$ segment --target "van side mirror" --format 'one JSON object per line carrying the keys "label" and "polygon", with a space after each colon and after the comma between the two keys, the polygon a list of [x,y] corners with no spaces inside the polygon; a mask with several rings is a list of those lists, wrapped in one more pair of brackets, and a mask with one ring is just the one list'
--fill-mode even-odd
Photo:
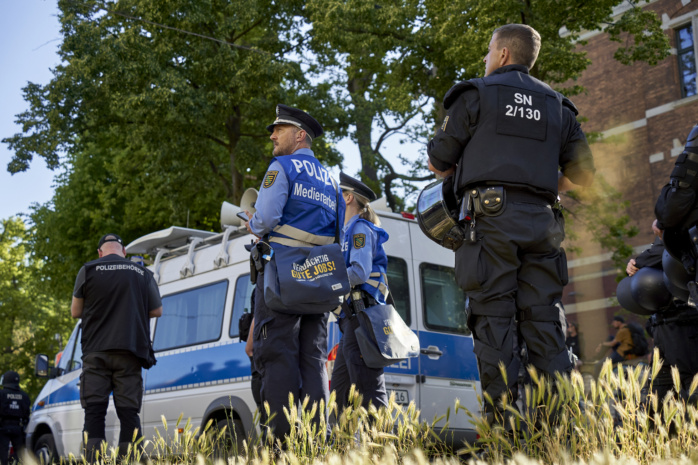
{"label": "van side mirror", "polygon": [[43,354],[37,354],[35,360],[35,375],[40,378],[46,378],[53,379],[59,374],[60,370],[57,368],[51,368],[49,365],[49,360],[47,355]]}
{"label": "van side mirror", "polygon": [[48,356],[44,354],[37,354],[35,360],[35,375],[40,378],[49,378],[49,365]]}

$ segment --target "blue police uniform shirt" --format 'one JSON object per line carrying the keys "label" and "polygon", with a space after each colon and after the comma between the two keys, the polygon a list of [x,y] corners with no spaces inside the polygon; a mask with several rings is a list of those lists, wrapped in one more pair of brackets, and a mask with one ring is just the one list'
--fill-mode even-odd
{"label": "blue police uniform shirt", "polygon": [[[370,222],[355,215],[347,223],[344,228],[344,240],[342,245],[350,283],[352,287],[358,286],[374,298],[378,304],[386,304],[386,299],[380,287],[386,286],[387,256],[382,246],[389,238],[388,233]],[[368,282],[374,282],[378,286],[373,286]]]}
{"label": "blue police uniform shirt", "polygon": [[[256,211],[249,223],[252,232],[261,237],[269,234],[273,243],[275,238],[305,241],[305,244],[293,244],[299,246],[334,242],[336,220],[344,217],[345,204],[343,198],[335,189],[339,189],[337,183],[333,181],[328,171],[319,163],[310,149],[304,148],[296,151],[292,154],[274,158],[266,173],[255,205]],[[284,245],[291,244],[280,242]]]}

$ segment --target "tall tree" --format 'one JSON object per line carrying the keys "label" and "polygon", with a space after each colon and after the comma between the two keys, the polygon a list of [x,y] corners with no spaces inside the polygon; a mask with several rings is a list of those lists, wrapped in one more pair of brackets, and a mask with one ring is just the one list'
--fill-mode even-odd
{"label": "tall tree", "polygon": [[[123,234],[125,240],[172,224],[209,229],[217,227],[217,214],[224,199],[237,203],[246,187],[257,187],[272,154],[266,125],[273,121],[275,104],[282,102],[310,110],[333,133],[342,135],[336,105],[322,103],[328,87],[309,83],[300,64],[294,60],[304,40],[300,0],[279,2],[272,0],[177,0],[168,2],[144,0],[92,0],[81,2],[61,0],[59,4],[63,41],[59,53],[63,61],[53,72],[53,79],[45,86],[30,83],[24,90],[29,109],[17,117],[24,131],[4,140],[15,153],[8,167],[11,172],[26,170],[34,156],[43,157],[51,168],[62,166],[66,173],[57,179],[58,191],[53,201],[36,209],[32,218],[37,228],[37,251],[45,257],[55,280],[62,280],[61,290],[67,291],[75,271],[94,250],[94,238],[109,230]],[[327,137],[314,142],[314,150],[327,164],[336,164],[340,159]]]}
{"label": "tall tree", "polygon": [[42,271],[43,263],[32,254],[27,240],[29,233],[21,219],[15,217],[0,221],[0,342],[0,374],[10,369],[20,373],[22,386],[35,398],[44,382],[33,376],[33,362],[36,354],[43,353],[53,356],[60,349],[54,337],[56,333],[66,337],[74,324],[69,311],[69,299],[58,300],[51,297],[46,288]]}
{"label": "tall tree", "polygon": [[555,86],[568,95],[574,95],[584,90],[573,82],[590,64],[584,52],[580,50],[582,32],[605,27],[612,40],[623,41],[615,57],[627,65],[639,60],[653,64],[667,56],[669,49],[668,38],[661,29],[661,22],[654,12],[639,7],[641,2],[634,0],[623,1],[624,12],[616,18],[618,0],[598,0],[583,2],[564,0],[523,1],[519,0],[399,0],[380,2],[369,0],[308,0],[306,14],[313,27],[312,39],[309,45],[338,91],[347,113],[347,120],[352,126],[352,137],[361,152],[362,178],[375,188],[382,188],[393,208],[401,203],[391,191],[396,180],[408,182],[426,178],[422,154],[413,154],[408,168],[403,168],[402,173],[386,160],[385,142],[392,137],[425,142],[432,130],[445,116],[441,101],[447,89],[460,80],[483,76],[484,69],[483,59],[493,30],[506,23],[522,23],[530,25],[540,32],[543,44],[538,62],[532,71],[533,75]]}

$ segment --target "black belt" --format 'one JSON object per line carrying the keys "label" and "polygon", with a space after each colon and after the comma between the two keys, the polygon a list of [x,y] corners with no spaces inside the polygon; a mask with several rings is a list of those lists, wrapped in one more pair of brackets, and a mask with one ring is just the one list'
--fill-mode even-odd
{"label": "black belt", "polygon": [[506,202],[519,202],[528,203],[546,206],[551,206],[554,202],[549,199],[545,194],[536,193],[526,189],[513,188],[509,186],[505,186],[506,198]]}

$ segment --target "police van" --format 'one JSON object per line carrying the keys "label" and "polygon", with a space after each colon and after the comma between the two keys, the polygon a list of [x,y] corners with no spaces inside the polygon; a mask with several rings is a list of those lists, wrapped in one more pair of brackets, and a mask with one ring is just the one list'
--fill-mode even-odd
{"label": "police van", "polygon": [[[244,247],[253,239],[237,219],[229,220],[240,208],[224,203],[225,231],[220,233],[173,227],[141,237],[125,247],[129,254],[147,254],[155,258],[150,266],[162,294],[163,315],[151,323],[152,338],[158,364],[143,372],[144,397],[140,414],[145,438],[154,438],[156,428],[164,435],[163,418],[172,428],[179,417],[190,420],[192,427],[205,426],[209,420],[234,427],[237,438],[257,435],[257,427],[253,420],[256,408],[250,387],[250,362],[238,333],[238,322],[243,312],[249,312],[253,286],[250,282],[249,252]],[[419,337],[422,355],[385,368],[386,387],[400,404],[414,402],[421,411],[421,419],[430,423],[454,407],[456,399],[476,416],[481,412],[478,397],[480,386],[472,339],[465,323],[465,296],[454,280],[454,253],[428,240],[411,213],[398,214],[380,210],[374,201],[384,229],[391,235],[384,247],[388,256],[388,281],[397,309],[407,324]],[[41,457],[80,455],[84,414],[80,404],[78,383],[81,371],[81,328],[77,323],[54,369],[49,367],[46,355],[37,355],[37,374],[50,378],[35,401],[27,432],[27,446]],[[450,416],[447,433],[456,440],[475,438],[474,427],[469,416],[462,412]],[[106,420],[106,439],[112,445],[118,445],[119,423],[111,400]],[[341,336],[337,323],[331,317],[329,331],[330,375],[334,348]]]}

